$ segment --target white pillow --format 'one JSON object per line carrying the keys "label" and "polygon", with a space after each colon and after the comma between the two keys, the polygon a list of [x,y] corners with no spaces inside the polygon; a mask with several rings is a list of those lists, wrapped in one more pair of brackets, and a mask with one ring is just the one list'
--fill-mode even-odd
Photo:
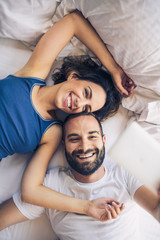
{"label": "white pillow", "polygon": [[[125,71],[141,88],[143,97],[148,99],[148,92],[144,91],[147,89],[152,90],[157,100],[160,98],[160,27],[160,1],[158,0],[153,1],[149,0],[142,1],[140,0],[134,1],[118,0],[120,1],[110,0],[88,1],[84,0],[63,0],[58,7],[52,21],[57,21],[69,12],[76,8],[82,12],[85,17],[89,19],[89,20],[106,44],[109,50],[117,62]],[[140,112],[144,109],[145,105],[143,105],[143,98],[140,99],[140,95],[132,98],[124,99],[123,102],[127,109]],[[137,98],[140,100],[141,104],[134,100]]]}
{"label": "white pillow", "polygon": [[143,121],[147,121],[145,122],[156,124],[160,126],[160,100],[158,101],[156,101],[148,103],[145,108],[142,112],[138,120],[139,122]]}
{"label": "white pillow", "polygon": [[31,44],[35,44],[42,34],[46,32],[52,24],[52,18],[56,9],[58,5],[62,0],[33,0],[35,1],[27,0],[1,0],[0,3],[0,25],[1,23],[0,32],[0,37],[7,38],[15,39],[19,40],[24,41]]}
{"label": "white pillow", "polygon": [[123,107],[128,109],[138,114],[141,114],[144,110],[145,112],[147,107],[148,109],[148,105],[151,101],[152,102],[160,100],[160,96],[158,96],[155,92],[148,88],[144,88],[140,86],[137,86],[135,90],[134,89],[134,94],[133,94],[129,97],[128,98],[124,98],[122,99],[122,103]]}

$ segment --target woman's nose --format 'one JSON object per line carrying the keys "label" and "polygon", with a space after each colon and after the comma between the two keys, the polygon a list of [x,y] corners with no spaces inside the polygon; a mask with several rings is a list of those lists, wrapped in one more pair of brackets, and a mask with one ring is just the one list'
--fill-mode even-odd
{"label": "woman's nose", "polygon": [[82,99],[76,98],[75,102],[75,106],[76,108],[80,108],[81,107],[82,108],[89,103],[87,101],[86,99]]}

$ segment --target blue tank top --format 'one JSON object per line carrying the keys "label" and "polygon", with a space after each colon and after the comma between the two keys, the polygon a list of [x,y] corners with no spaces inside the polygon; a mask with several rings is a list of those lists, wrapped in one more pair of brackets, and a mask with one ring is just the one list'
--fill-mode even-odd
{"label": "blue tank top", "polygon": [[22,153],[33,152],[39,145],[43,135],[48,128],[52,125],[56,123],[61,124],[61,122],[57,120],[46,120],[42,118],[33,106],[31,96],[33,87],[36,85],[40,85],[45,86],[45,82],[41,79],[29,77],[18,77],[10,75],[4,79],[0,80],[0,159],[12,154],[17,153]]}

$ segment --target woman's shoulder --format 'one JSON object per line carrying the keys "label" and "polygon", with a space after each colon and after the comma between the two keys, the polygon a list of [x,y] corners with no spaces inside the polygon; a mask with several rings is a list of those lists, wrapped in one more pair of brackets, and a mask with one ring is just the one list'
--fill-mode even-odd
{"label": "woman's shoulder", "polygon": [[2,79],[0,80],[13,80],[17,81],[15,80],[19,81],[23,80],[27,81],[36,82],[43,84],[45,84],[45,81],[42,79],[37,77],[27,76],[20,76],[15,74],[11,74]]}
{"label": "woman's shoulder", "polygon": [[39,82],[45,84],[45,81],[42,79],[37,77],[31,76],[21,76],[16,74],[12,74],[12,75],[7,76],[10,78],[11,78],[23,80],[26,80],[35,82]]}

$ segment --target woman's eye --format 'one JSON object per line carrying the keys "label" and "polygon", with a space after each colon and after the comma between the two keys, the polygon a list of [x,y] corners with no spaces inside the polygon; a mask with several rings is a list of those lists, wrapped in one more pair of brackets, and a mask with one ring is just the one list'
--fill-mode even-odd
{"label": "woman's eye", "polygon": [[84,92],[85,90],[85,97],[88,98],[89,94],[88,90],[85,88]]}
{"label": "woman's eye", "polygon": [[84,112],[88,112],[88,107],[86,106],[85,105]]}
{"label": "woman's eye", "polygon": [[88,112],[86,113],[91,112],[91,107],[88,105],[86,105],[84,109],[84,112]]}

